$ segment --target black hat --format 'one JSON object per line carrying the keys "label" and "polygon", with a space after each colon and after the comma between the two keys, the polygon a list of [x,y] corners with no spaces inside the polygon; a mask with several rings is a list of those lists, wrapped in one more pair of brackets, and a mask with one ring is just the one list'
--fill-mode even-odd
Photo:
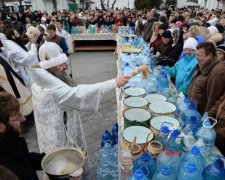
{"label": "black hat", "polygon": [[220,44],[222,45],[217,46],[217,50],[222,51],[225,55],[225,44]]}
{"label": "black hat", "polygon": [[159,29],[167,30],[168,29],[168,25],[164,24],[161,24],[159,27]]}
{"label": "black hat", "polygon": [[161,36],[167,38],[172,38],[171,32],[168,30],[167,30],[163,32]]}

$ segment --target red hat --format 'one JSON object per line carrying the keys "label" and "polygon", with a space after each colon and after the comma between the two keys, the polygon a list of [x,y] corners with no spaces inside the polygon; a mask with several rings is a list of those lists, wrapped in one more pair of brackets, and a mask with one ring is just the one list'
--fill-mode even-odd
{"label": "red hat", "polygon": [[174,24],[181,29],[183,28],[183,23],[180,21],[178,21]]}

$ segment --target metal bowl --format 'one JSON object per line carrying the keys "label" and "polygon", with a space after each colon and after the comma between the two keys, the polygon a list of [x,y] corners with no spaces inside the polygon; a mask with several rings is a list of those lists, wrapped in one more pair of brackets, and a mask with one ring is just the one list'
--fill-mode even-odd
{"label": "metal bowl", "polygon": [[64,147],[62,148],[58,148],[54,150],[53,150],[49,153],[46,154],[41,163],[42,168],[46,174],[56,176],[66,176],[71,174],[83,167],[85,158],[85,154],[80,148],[68,147]]}

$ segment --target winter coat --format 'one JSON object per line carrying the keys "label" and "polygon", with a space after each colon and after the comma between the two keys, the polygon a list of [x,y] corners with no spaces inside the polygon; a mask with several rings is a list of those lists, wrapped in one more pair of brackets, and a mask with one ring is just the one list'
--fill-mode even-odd
{"label": "winter coat", "polygon": [[154,19],[150,20],[149,20],[144,24],[144,28],[143,37],[146,42],[149,42],[153,32],[152,29],[152,27],[154,23]]}
{"label": "winter coat", "polygon": [[38,177],[36,173],[36,170],[42,170],[41,165],[41,161],[45,154],[45,153],[39,154],[41,153],[30,153],[28,150],[27,145],[24,138],[20,137],[14,139],[6,138],[0,138],[0,165],[2,165],[8,168],[14,173],[17,175],[20,180],[38,180]]}
{"label": "winter coat", "polygon": [[190,86],[188,96],[189,94],[189,98],[193,99],[197,104],[197,108],[202,115],[204,112],[208,112],[214,105],[217,100],[224,94],[225,90],[225,65],[221,63],[219,63],[217,56],[214,56],[210,61],[205,67],[197,67],[195,72],[193,76],[193,79]]}
{"label": "winter coat", "polygon": [[180,92],[183,92],[186,96],[188,93],[188,89],[194,73],[195,71],[196,65],[197,67],[198,62],[196,58],[196,55],[192,56],[185,56],[177,62],[174,66],[175,67],[166,67],[166,69],[169,73],[171,77],[175,78],[175,85],[176,89]]}

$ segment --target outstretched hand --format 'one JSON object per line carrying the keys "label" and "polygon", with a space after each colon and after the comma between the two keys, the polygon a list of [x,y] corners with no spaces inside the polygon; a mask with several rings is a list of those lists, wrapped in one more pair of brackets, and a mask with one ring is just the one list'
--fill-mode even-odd
{"label": "outstretched hand", "polygon": [[117,87],[122,87],[127,84],[129,80],[131,77],[132,76],[129,76],[125,75],[127,76],[122,76],[118,77],[114,80],[116,80]]}

